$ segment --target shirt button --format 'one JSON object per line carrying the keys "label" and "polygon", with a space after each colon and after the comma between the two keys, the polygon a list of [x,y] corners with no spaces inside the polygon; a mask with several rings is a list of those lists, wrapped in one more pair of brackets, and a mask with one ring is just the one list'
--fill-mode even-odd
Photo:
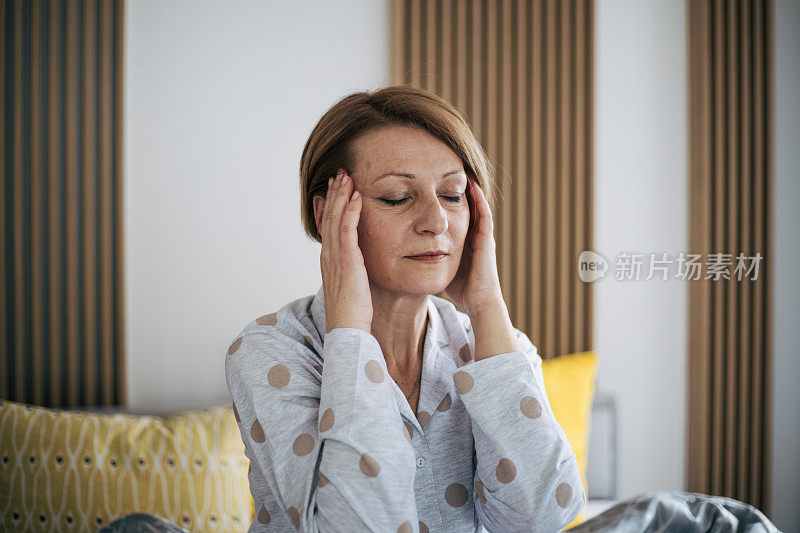
{"label": "shirt button", "polygon": [[418,459],[417,457],[417,467],[420,468],[424,467],[426,462],[424,458],[423,457],[419,457]]}

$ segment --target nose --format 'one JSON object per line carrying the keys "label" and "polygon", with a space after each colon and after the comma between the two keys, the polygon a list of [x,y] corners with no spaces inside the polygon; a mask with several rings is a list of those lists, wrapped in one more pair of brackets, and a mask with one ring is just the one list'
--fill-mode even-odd
{"label": "nose", "polygon": [[434,235],[438,235],[447,231],[448,225],[447,213],[443,206],[441,205],[437,196],[433,195],[426,195],[422,201],[417,202],[414,208],[416,210],[415,217],[415,228],[418,233],[430,233]]}

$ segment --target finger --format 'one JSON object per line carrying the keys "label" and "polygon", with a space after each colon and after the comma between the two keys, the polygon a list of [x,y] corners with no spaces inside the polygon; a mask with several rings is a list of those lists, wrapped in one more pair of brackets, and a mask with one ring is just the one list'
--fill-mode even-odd
{"label": "finger", "polygon": [[475,189],[476,188],[474,179],[470,178],[468,186],[469,209],[470,213],[470,220],[469,224],[468,233],[474,233],[475,227],[477,220],[477,205]]}
{"label": "finger", "polygon": [[[331,184],[326,195],[326,202],[323,214],[323,217],[326,235],[324,245],[326,254],[330,254],[331,248],[332,218],[332,214],[336,188],[336,175],[330,179]],[[341,173],[341,168],[339,172]]]}
{"label": "finger", "polygon": [[476,182],[474,179],[470,181],[470,191],[471,209],[470,213],[473,226],[477,220],[477,210],[476,187]]}
{"label": "finger", "polygon": [[325,221],[327,233],[327,239],[328,249],[327,251],[330,255],[334,244],[332,238],[335,221],[335,208],[336,192],[344,170],[340,168],[335,176],[332,177],[331,184],[328,193],[325,209]]}
{"label": "finger", "polygon": [[493,231],[493,217],[490,208],[481,188],[476,185],[476,192],[478,208],[478,213],[482,221],[480,231],[486,234],[491,234]]}
{"label": "finger", "polygon": [[[349,202],[350,192],[352,189],[352,179],[345,171],[339,181],[338,187],[334,192],[335,196],[333,202],[333,216],[331,237],[334,253],[337,254],[341,261],[342,247],[342,222],[345,210]],[[345,177],[347,178],[345,183]]]}
{"label": "finger", "polygon": [[341,242],[342,250],[349,265],[356,255],[354,252],[358,249],[358,223],[360,219],[362,200],[358,191],[354,191],[353,195],[351,195],[350,199],[343,215],[341,227]]}
{"label": "finger", "polygon": [[327,235],[329,234],[328,227],[328,209],[330,205],[331,194],[334,178],[330,177],[328,180],[328,186],[326,192],[326,196],[320,223],[319,231],[322,237],[323,245],[327,240]]}

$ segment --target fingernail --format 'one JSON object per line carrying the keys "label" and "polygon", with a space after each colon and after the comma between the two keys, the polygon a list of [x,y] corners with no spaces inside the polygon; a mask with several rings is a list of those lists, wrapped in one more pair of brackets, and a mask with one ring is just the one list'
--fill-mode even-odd
{"label": "fingernail", "polygon": [[348,182],[348,178],[349,178],[347,174],[344,174],[342,178],[342,185],[344,185]]}
{"label": "fingernail", "polygon": [[328,183],[328,187],[330,188],[332,184],[333,180],[333,178],[329,178]]}
{"label": "fingernail", "polygon": [[352,199],[355,200],[359,197],[359,192],[357,191],[355,191],[352,196]]}

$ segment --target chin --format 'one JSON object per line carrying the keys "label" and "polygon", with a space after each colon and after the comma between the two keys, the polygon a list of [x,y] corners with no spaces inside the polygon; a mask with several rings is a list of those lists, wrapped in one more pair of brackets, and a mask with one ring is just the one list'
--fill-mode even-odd
{"label": "chin", "polygon": [[391,282],[377,284],[393,292],[420,295],[431,295],[440,293],[447,287],[453,278],[443,271],[436,274],[431,273],[427,275],[402,275],[393,276]]}

